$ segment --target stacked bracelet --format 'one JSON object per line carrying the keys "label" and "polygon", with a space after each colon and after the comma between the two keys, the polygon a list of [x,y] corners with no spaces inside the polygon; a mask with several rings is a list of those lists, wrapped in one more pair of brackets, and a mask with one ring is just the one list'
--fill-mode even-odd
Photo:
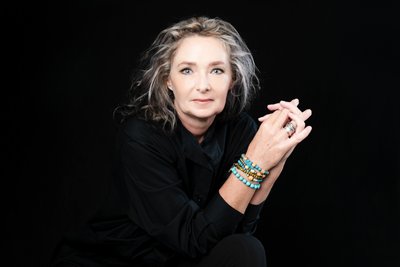
{"label": "stacked bracelet", "polygon": [[[242,154],[240,159],[239,159],[237,163],[234,163],[234,164],[230,170],[235,176],[236,177],[247,186],[251,188],[256,190],[260,188],[263,181],[269,173],[267,170],[264,170],[254,163],[248,158],[243,154]],[[246,174],[246,175],[248,179],[245,178],[239,174],[238,170],[239,170]]]}
{"label": "stacked bracelet", "polygon": [[236,167],[233,166],[230,170],[235,176],[237,178],[244,184],[249,187],[255,190],[259,189],[262,186],[258,183],[252,183],[245,178],[240,175],[237,171]]}
{"label": "stacked bracelet", "polygon": [[238,163],[234,163],[234,167],[239,170],[246,174],[250,181],[261,182],[264,180],[262,179],[260,179],[258,175],[257,177],[257,174],[253,173],[255,172],[249,169],[244,167],[242,164]]}
{"label": "stacked bracelet", "polygon": [[267,176],[270,173],[266,170],[264,170],[258,166],[258,165],[253,162],[244,154],[242,154],[240,159],[239,161],[243,162],[248,168],[258,172],[262,174],[261,175]]}

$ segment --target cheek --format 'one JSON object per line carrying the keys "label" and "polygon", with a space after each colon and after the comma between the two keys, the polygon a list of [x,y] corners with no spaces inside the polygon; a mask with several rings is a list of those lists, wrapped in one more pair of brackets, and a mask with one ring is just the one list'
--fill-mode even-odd
{"label": "cheek", "polygon": [[210,82],[213,86],[214,88],[218,88],[223,91],[229,90],[230,87],[232,83],[232,80],[230,75],[226,75],[217,77],[216,78],[211,80]]}
{"label": "cheek", "polygon": [[225,106],[227,98],[227,94],[229,93],[229,88],[228,90],[224,90],[220,92],[219,93],[217,99],[218,97],[218,104],[222,106],[222,108]]}
{"label": "cheek", "polygon": [[190,93],[190,89],[193,88],[193,82],[189,79],[178,79],[180,80],[175,80],[173,84],[174,92],[176,94],[178,94],[182,96],[186,95]]}

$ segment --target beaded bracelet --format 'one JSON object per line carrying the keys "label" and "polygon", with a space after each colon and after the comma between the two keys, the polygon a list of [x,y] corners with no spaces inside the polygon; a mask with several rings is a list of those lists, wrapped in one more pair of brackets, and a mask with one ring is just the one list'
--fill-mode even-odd
{"label": "beaded bracelet", "polygon": [[240,168],[244,169],[244,171],[247,175],[251,175],[253,177],[260,179],[265,179],[267,175],[262,173],[255,169],[253,169],[247,165],[240,159],[239,159],[237,163],[235,164],[240,166]]}
{"label": "beaded bracelet", "polygon": [[268,176],[269,172],[268,170],[264,170],[258,166],[258,165],[253,162],[244,154],[242,154],[240,160],[248,166],[248,168],[257,170],[257,171],[266,176],[267,174]]}
{"label": "beaded bracelet", "polygon": [[260,184],[256,184],[252,183],[240,175],[237,170],[236,167],[233,166],[230,170],[235,176],[235,177],[239,180],[244,184],[249,187],[255,190],[258,190],[261,186]]}
{"label": "beaded bracelet", "polygon": [[234,163],[234,166],[239,170],[246,174],[250,181],[258,182],[261,183],[265,177],[262,178],[255,173],[254,172],[253,170],[249,170],[248,168],[244,168],[241,164],[237,163]]}

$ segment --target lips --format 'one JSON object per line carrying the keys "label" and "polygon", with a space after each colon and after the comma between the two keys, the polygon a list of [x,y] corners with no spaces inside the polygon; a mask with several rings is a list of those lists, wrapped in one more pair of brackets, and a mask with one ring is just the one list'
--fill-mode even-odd
{"label": "lips", "polygon": [[214,100],[210,99],[194,99],[191,101],[201,103],[208,103]]}

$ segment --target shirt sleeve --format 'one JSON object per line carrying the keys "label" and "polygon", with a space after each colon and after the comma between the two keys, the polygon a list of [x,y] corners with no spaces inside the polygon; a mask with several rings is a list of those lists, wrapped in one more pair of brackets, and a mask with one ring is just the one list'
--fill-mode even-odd
{"label": "shirt sleeve", "polygon": [[[230,149],[232,149],[229,153],[233,154],[234,156],[232,163],[237,161],[240,157],[240,155],[246,151],[249,144],[253,138],[257,131],[258,127],[254,120],[246,113],[242,113],[232,130],[232,137]],[[246,210],[241,222],[237,229],[237,232],[242,233],[254,234],[258,223],[260,218],[260,214],[264,205],[265,201],[262,204],[256,205],[249,204]]]}
{"label": "shirt sleeve", "polygon": [[237,230],[238,232],[250,234],[254,234],[256,230],[260,218],[260,214],[264,205],[265,201],[258,205],[255,205],[249,204],[244,215],[243,219],[240,224]]}
{"label": "shirt sleeve", "polygon": [[165,136],[148,131],[151,134],[133,137],[127,133],[121,147],[121,155],[122,171],[127,188],[130,203],[128,214],[130,219],[152,237],[173,250],[191,257],[195,257],[205,253],[224,237],[235,232],[243,217],[241,213],[232,208],[217,194],[204,209],[200,209],[196,202],[189,198],[180,179],[174,157],[174,148]]}

